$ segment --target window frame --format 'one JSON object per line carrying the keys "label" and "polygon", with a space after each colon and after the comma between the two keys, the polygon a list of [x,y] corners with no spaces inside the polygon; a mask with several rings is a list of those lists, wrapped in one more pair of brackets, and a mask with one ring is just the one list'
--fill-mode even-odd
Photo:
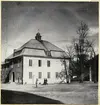
{"label": "window frame", "polygon": [[[32,72],[29,72],[29,79],[32,79]],[[31,73],[31,74],[30,75],[30,73]]]}
{"label": "window frame", "polygon": [[38,72],[38,78],[41,79],[42,77],[42,72]]}
{"label": "window frame", "polygon": [[11,68],[14,68],[14,63],[12,61],[11,65]]}
{"label": "window frame", "polygon": [[55,72],[55,74],[56,80],[58,77],[59,72]]}
{"label": "window frame", "polygon": [[29,59],[29,66],[32,66],[32,59]]}
{"label": "window frame", "polygon": [[51,73],[49,72],[47,72],[47,78],[50,79],[51,77]]}
{"label": "window frame", "polygon": [[47,67],[50,67],[51,63],[50,60],[47,60]]}
{"label": "window frame", "polygon": [[41,67],[42,65],[42,60],[38,60],[38,67]]}

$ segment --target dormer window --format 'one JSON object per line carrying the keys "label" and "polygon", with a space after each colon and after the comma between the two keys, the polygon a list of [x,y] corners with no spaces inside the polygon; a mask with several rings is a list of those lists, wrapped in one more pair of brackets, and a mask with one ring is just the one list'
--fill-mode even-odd
{"label": "dormer window", "polygon": [[45,51],[45,52],[47,56],[51,56],[51,52],[49,51]]}

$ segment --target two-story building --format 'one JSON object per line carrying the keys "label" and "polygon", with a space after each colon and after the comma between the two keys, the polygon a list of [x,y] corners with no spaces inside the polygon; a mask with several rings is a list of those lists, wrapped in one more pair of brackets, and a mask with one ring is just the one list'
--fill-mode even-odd
{"label": "two-story building", "polygon": [[3,64],[2,65],[2,81],[5,82],[13,82],[25,84],[35,84],[37,78],[38,80],[38,82],[42,84],[45,78],[48,80],[48,83],[59,83],[61,80],[58,78],[57,77],[58,73],[65,67],[62,64],[61,59],[65,59],[67,65],[69,65],[69,59],[64,51],[53,44],[47,41],[41,39],[41,36],[39,32],[38,32],[35,37],[35,39],[33,39],[29,40],[29,41],[19,48],[14,50],[13,54],[7,58]]}

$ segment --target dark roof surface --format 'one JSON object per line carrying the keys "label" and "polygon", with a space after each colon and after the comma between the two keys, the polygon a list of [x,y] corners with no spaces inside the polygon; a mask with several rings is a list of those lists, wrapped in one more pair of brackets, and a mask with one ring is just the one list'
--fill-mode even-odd
{"label": "dark roof surface", "polygon": [[[53,44],[47,41],[43,40],[39,41],[35,39],[32,39],[30,40],[22,46],[19,48],[15,50],[14,54],[13,54],[6,59],[10,59],[23,55],[31,56],[35,56],[50,57],[63,57],[63,56],[67,57],[66,53],[61,49]],[[49,55],[46,53],[49,52]]]}
{"label": "dark roof surface", "polygon": [[54,50],[59,51],[63,51],[63,50],[54,45],[47,41],[43,40],[39,41],[35,39],[32,39],[30,40],[18,49],[16,51],[20,50],[26,47],[31,48],[37,49],[41,49],[49,51]]}

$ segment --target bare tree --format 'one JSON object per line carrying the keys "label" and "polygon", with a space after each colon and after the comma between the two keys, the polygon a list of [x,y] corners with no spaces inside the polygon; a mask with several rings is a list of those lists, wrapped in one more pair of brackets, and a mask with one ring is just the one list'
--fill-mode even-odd
{"label": "bare tree", "polygon": [[67,65],[66,58],[63,54],[62,57],[64,59],[61,59],[62,64],[64,67],[60,73],[59,72],[58,78],[60,78],[62,83],[63,82],[66,83],[64,82],[69,83],[71,83],[72,70],[69,68],[69,64],[70,64],[74,56],[74,50],[73,46],[68,46],[70,47],[66,46],[66,49],[65,47],[67,56],[69,59],[68,63],[69,62]]}
{"label": "bare tree", "polygon": [[[63,54],[62,57],[64,59],[61,59],[62,64],[64,68],[62,70],[59,74],[58,76],[62,81],[63,82],[70,83],[71,81],[70,80],[70,76],[69,63],[67,65],[66,58]],[[70,58],[69,59],[70,61]],[[68,62],[69,62],[69,61],[68,60]]]}
{"label": "bare tree", "polygon": [[69,58],[70,58],[69,61],[69,67],[67,68],[68,70],[68,74],[67,72],[68,76],[68,80],[70,84],[71,81],[72,75],[72,70],[73,72],[72,68],[76,69],[74,68],[76,68],[74,62],[73,61],[75,53],[75,51],[73,45],[73,44],[69,46],[66,46],[66,53]]}
{"label": "bare tree", "polygon": [[[90,52],[92,54],[93,53],[95,57],[95,52],[93,48],[93,44],[92,46],[93,42],[90,42],[88,39],[88,34],[89,28],[87,24],[83,22],[82,21],[80,25],[77,29],[77,33],[79,36],[79,37],[78,41],[74,44],[76,56],[77,56],[77,60],[79,61],[80,67],[80,82],[83,82],[84,76],[85,62],[88,61],[90,56],[89,55]],[[89,50],[92,49],[91,51]]]}
{"label": "bare tree", "polygon": [[[79,35],[78,39],[73,39],[72,45],[70,46],[66,46],[66,53],[69,58],[70,58],[69,63],[70,61],[69,65],[66,65],[66,61],[64,55],[63,58],[61,61],[64,66],[64,68],[59,74],[59,78],[63,81],[61,82],[65,82],[66,79],[66,83],[70,83],[71,81],[72,73],[73,71],[77,71],[80,79],[80,82],[83,82],[84,77],[88,75],[87,71],[86,73],[85,71],[86,67],[86,63],[87,61],[95,56],[95,52],[93,46],[94,41],[93,43],[93,41],[89,41],[88,36],[88,34],[89,28],[87,24],[83,22],[82,21],[80,25],[77,29],[77,34]],[[92,80],[92,74],[90,70],[90,80]],[[76,58],[76,61],[74,61],[74,58]],[[71,64],[71,68],[69,67]]]}
{"label": "bare tree", "polygon": [[65,50],[66,48],[66,53],[69,58],[73,59],[74,58],[75,52],[73,45],[69,45],[71,46],[66,46]]}

